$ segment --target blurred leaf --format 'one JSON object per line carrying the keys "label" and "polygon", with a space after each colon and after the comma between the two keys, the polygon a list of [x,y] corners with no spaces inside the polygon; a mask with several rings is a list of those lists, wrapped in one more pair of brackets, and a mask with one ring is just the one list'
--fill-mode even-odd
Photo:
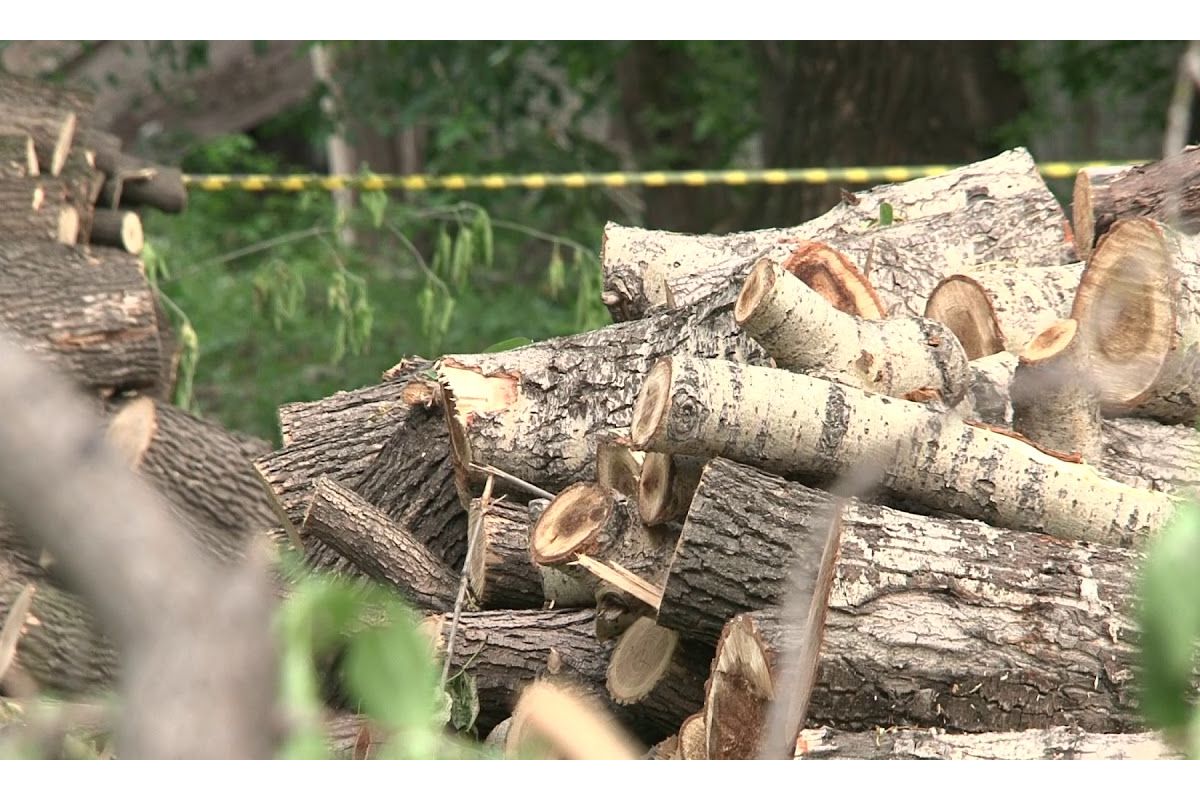
{"label": "blurred leaf", "polygon": [[388,196],[382,191],[367,191],[360,194],[361,202],[368,212],[373,226],[377,229],[381,229],[388,204]]}
{"label": "blurred leaf", "polygon": [[456,731],[470,731],[474,726],[480,710],[478,691],[475,679],[470,673],[464,670],[451,677],[446,683],[446,693],[452,700],[449,723]]}
{"label": "blurred leaf", "polygon": [[547,288],[551,298],[558,298],[566,287],[566,268],[559,247],[556,243],[552,250],[551,256],[547,271]]}

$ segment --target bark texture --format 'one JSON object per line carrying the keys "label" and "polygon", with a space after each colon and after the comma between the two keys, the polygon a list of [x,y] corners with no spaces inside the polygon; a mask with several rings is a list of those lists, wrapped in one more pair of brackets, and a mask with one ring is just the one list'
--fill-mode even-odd
{"label": "bark texture", "polygon": [[677,731],[686,718],[700,710],[704,703],[704,686],[713,654],[710,647],[682,642],[676,632],[657,626],[650,618],[642,617],[637,620],[622,634],[613,652],[607,673],[607,685],[610,697],[617,703],[628,707],[639,721],[638,733],[648,740],[661,739]]}
{"label": "bark texture", "polygon": [[534,566],[530,553],[530,530],[532,523],[528,506],[502,501],[492,501],[482,513],[479,501],[474,501],[469,511],[470,519],[468,530],[478,538],[470,545],[471,560],[467,568],[471,591],[484,608],[499,609],[541,608],[544,601],[540,571]]}
{"label": "bark texture", "polygon": [[795,757],[801,759],[942,760],[1155,760],[1180,758],[1154,733],[1091,733],[1073,728],[1059,727],[999,733],[955,734],[939,730],[881,729],[857,733],[823,728],[805,730],[798,739]]}

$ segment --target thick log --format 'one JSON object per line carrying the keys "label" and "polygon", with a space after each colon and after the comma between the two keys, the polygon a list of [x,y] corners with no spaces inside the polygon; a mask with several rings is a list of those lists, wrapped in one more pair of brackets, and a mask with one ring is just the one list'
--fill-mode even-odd
{"label": "thick log", "polygon": [[646,453],[637,490],[639,516],[644,524],[652,526],[681,521],[685,518],[700,477],[705,461],[700,458],[684,456],[674,456],[662,453]]}
{"label": "thick log", "polygon": [[183,182],[181,170],[152,163],[107,147],[98,147],[95,152],[97,166],[107,175],[100,197],[100,205],[106,208],[134,208],[148,206],[169,213],[181,213],[187,207],[187,191]]}
{"label": "thick log", "polygon": [[607,672],[607,689],[613,701],[628,708],[640,721],[640,733],[650,739],[659,739],[677,731],[685,719],[701,709],[705,698],[704,684],[713,655],[712,648],[685,644],[676,632],[656,625],[650,618],[642,617],[632,623],[617,642]]}
{"label": "thick log", "polygon": [[[1083,170],[1078,173],[1073,193],[1073,217],[1081,254],[1086,257],[1101,237],[1108,232],[1116,221],[1127,218],[1147,218],[1172,225],[1188,234],[1200,233],[1200,146],[1194,145],[1170,158],[1144,165],[1105,171]],[[1169,219],[1172,199],[1176,204],[1177,220]]]}
{"label": "thick log", "polygon": [[1129,219],[1116,222],[1097,246],[1081,279],[1070,316],[1077,320],[1090,352],[1093,378],[1100,388],[1105,413],[1144,416],[1170,423],[1194,423],[1200,415],[1200,289],[1200,236],[1179,236],[1152,219]]}
{"label": "thick log", "polygon": [[[976,264],[1004,260],[1032,265],[1061,264],[1075,259],[1070,228],[1063,211],[1046,186],[1028,152],[1018,149],[944,174],[860,192],[823,215],[801,226],[717,236],[699,236],[606,225],[601,259],[605,277],[603,298],[615,321],[634,319],[670,299],[682,306],[743,279],[754,257],[804,241],[823,242],[848,256],[875,289],[888,313],[919,315],[929,291],[943,275]],[[891,205],[896,224],[880,226],[882,203]]]}
{"label": "thick log", "polygon": [[309,507],[300,531],[302,539],[317,538],[352,562],[365,574],[376,580],[396,587],[402,595],[417,608],[428,611],[449,611],[453,609],[459,586],[459,576],[411,535],[358,495],[325,476],[317,480]]}
{"label": "thick log", "polygon": [[39,176],[39,166],[33,140],[27,133],[0,131],[0,179],[7,181]]}
{"label": "thick log", "polygon": [[468,530],[475,538],[468,544],[469,560],[467,571],[470,589],[483,608],[504,609],[542,608],[544,601],[541,573],[532,562],[530,551],[531,515],[528,506],[502,501],[493,501],[483,510],[479,500],[474,500],[470,508]]}
{"label": "thick log", "polygon": [[0,181],[0,240],[8,242],[25,241],[29,242],[75,244],[79,238],[80,220],[78,211],[69,204],[55,201],[52,190],[49,194],[42,183],[42,177]]}
{"label": "thick log", "polygon": [[[399,419],[391,436],[363,473],[355,486],[357,492],[453,569],[460,570],[467,553],[467,513],[459,501],[450,453],[450,439],[436,386],[416,379],[409,383],[406,398],[410,403],[403,419]],[[432,393],[427,401],[418,396],[427,390]]]}
{"label": "thick log", "polygon": [[668,311],[640,320],[492,354],[444,356],[437,370],[446,394],[446,411],[460,495],[465,504],[481,477],[467,470],[471,462],[493,466],[553,493],[573,483],[595,478],[596,434],[629,426],[636,393],[656,357],[674,353],[766,363],[762,349],[738,329],[731,316],[732,296],[716,298],[697,307]]}
{"label": "thick log", "polygon": [[992,733],[957,734],[935,729],[879,729],[863,732],[838,731],[828,728],[807,729],[797,740],[795,759],[944,760],[1156,760],[1181,758],[1155,733],[1092,733],[1068,727],[1055,727],[1050,729]]}
{"label": "thick log", "polygon": [[159,381],[162,370],[154,296],[135,258],[115,251],[91,254],[60,244],[0,243],[0,329],[18,336],[26,348],[86,388],[106,392],[129,389],[153,389]]}
{"label": "thick log", "polygon": [[786,475],[828,476],[877,469],[880,487],[927,508],[977,519],[1001,526],[1043,532],[1059,538],[1128,544],[1157,532],[1175,511],[1176,499],[1167,494],[1129,487],[1107,478],[1090,465],[1064,461],[1011,436],[966,423],[955,414],[938,414],[925,406],[779,370],[712,360],[676,357],[660,360],[644,383],[631,433],[636,447],[667,452],[728,457]]}
{"label": "thick log", "polygon": [[102,208],[96,208],[92,216],[88,241],[93,244],[116,247],[132,254],[140,254],[144,246],[144,235],[140,219],[136,213],[125,211]]}
{"label": "thick log", "polygon": [[930,295],[923,312],[925,316],[943,323],[956,335],[971,361],[1006,350],[1018,353],[1044,329],[1056,320],[1069,315],[1071,305],[1085,265],[1081,262],[1061,266],[1033,267],[1004,263],[988,265],[969,272],[951,275],[939,282]]}
{"label": "thick log", "polygon": [[[995,529],[977,521],[934,519],[849,500],[841,516],[841,538],[820,659],[820,676],[811,700],[809,723],[859,729],[880,725],[938,726],[971,733],[1072,725],[1098,732],[1133,731],[1144,726],[1137,707],[1137,627],[1133,614],[1140,557],[1135,551],[1099,544],[1068,543],[1032,533]],[[809,540],[835,500],[830,495],[729,461],[714,460],[707,468],[677,551],[658,621],[687,635],[711,630],[719,616],[711,607],[716,602],[745,611],[777,605],[788,588],[787,565],[811,557]],[[665,619],[676,598],[688,614]]]}
{"label": "thick log", "polygon": [[[574,681],[598,698],[607,698],[604,689],[605,673],[614,644],[599,642],[593,634],[595,612],[590,609],[546,611],[496,611],[464,612],[460,615],[451,665],[451,675],[462,669],[475,678],[480,706],[478,725],[481,733],[488,731],[512,712],[519,693],[527,685],[540,677],[553,676]],[[427,617],[427,629],[439,652],[444,652],[450,627],[450,616]]]}
{"label": "thick log", "polygon": [[1103,451],[1099,394],[1093,383],[1089,366],[1090,354],[1074,320],[1068,319],[1052,323],[1021,352],[1012,383],[1013,429],[1043,447],[1060,452],[1078,454],[1086,463],[1099,464]]}
{"label": "thick log", "polygon": [[140,397],[125,403],[109,422],[107,437],[138,473],[143,474],[176,511],[195,523],[189,526],[208,551],[221,559],[236,560],[242,556],[250,542],[280,524],[270,495],[251,465],[251,458],[266,451],[269,445],[233,435],[219,425],[152,398]]}
{"label": "thick log", "polygon": [[840,312],[812,290],[768,259],[760,259],[746,280],[733,311],[738,324],[775,359],[777,366],[889,396],[941,400],[952,406],[959,402],[967,390],[967,357],[957,338],[942,324],[924,317],[900,317],[882,320],[865,320]]}

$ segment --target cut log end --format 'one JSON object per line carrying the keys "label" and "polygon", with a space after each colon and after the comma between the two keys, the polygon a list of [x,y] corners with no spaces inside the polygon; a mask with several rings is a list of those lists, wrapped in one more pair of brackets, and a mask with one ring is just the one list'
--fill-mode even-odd
{"label": "cut log end", "polygon": [[533,683],[524,691],[514,710],[506,740],[506,753],[511,757],[533,757],[579,760],[637,760],[640,754],[637,746],[606,710],[582,692],[571,686],[541,680]]}
{"label": "cut log end", "polygon": [[713,666],[706,708],[705,728],[707,757],[711,759],[730,759],[743,760],[753,758],[756,752],[759,736],[765,724],[767,706],[774,696],[774,686],[766,648],[758,633],[753,616],[739,615],[727,625],[719,644]]}
{"label": "cut log end", "polygon": [[132,254],[140,254],[144,247],[144,233],[140,219],[136,213],[111,209],[97,208],[93,218],[89,239],[91,243],[118,247]]}
{"label": "cut log end", "polygon": [[745,327],[747,321],[751,320],[756,312],[760,308],[763,298],[769,294],[775,283],[775,272],[773,262],[765,257],[758,260],[748,275],[738,296],[734,308],[734,317],[738,325]]}
{"label": "cut log end", "polygon": [[658,525],[669,520],[672,515],[671,510],[672,456],[661,453],[648,453],[643,463],[638,489],[638,509],[641,520],[647,525]]}
{"label": "cut log end", "polygon": [[634,406],[631,427],[631,438],[636,449],[645,449],[646,444],[657,434],[667,418],[670,404],[670,392],[672,373],[672,363],[670,357],[665,357],[656,362],[647,375]]}
{"label": "cut log end", "polygon": [[503,411],[516,402],[519,391],[519,376],[509,373],[485,375],[474,369],[461,366],[450,358],[440,361],[437,368],[438,380],[443,390],[443,407],[448,429],[457,488],[464,507],[469,507],[471,492],[470,466],[473,462],[473,455],[467,434],[467,426],[473,415],[493,413]]}
{"label": "cut log end", "polygon": [[72,207],[65,207],[60,210],[59,214],[56,238],[58,242],[70,245],[74,245],[78,243],[80,231],[80,219],[78,211]]}
{"label": "cut log end", "polygon": [[942,280],[933,290],[926,305],[924,315],[945,325],[956,335],[970,360],[981,358],[1003,351],[1005,347],[1005,339],[986,291],[971,277],[963,275],[952,275]]}
{"label": "cut log end", "polygon": [[867,319],[883,319],[886,315],[885,307],[868,278],[841,252],[820,242],[805,241],[797,247],[782,267],[790,272],[823,297],[839,311]]}
{"label": "cut log end", "polygon": [[629,497],[637,496],[640,478],[644,462],[644,454],[631,449],[628,438],[609,434],[597,436],[596,482]]}
{"label": "cut log end", "polygon": [[157,429],[157,413],[154,401],[148,397],[140,397],[125,404],[112,418],[107,429],[106,438],[111,447],[115,448],[127,465],[136,471],[155,436]]}
{"label": "cut log end", "polygon": [[1152,388],[1174,344],[1175,322],[1174,297],[1178,282],[1163,230],[1158,224],[1145,218],[1118,221],[1100,240],[1082,276],[1071,313],[1083,335],[1092,360],[1092,373],[1100,390],[1102,402],[1109,408],[1128,408],[1137,404]]}
{"label": "cut log end", "polygon": [[77,116],[72,112],[68,112],[59,130],[50,159],[49,170],[50,175],[55,176],[60,175],[68,159],[76,133],[77,123]]}
{"label": "cut log end", "polygon": [[1052,324],[1041,333],[1022,351],[1020,358],[1023,363],[1035,364],[1054,357],[1070,346],[1078,331],[1078,322],[1072,319],[1064,319]]}
{"label": "cut log end", "polygon": [[1072,214],[1076,247],[1080,257],[1086,259],[1091,255],[1095,238],[1095,224],[1094,213],[1091,200],[1092,194],[1092,175],[1087,169],[1078,171],[1074,185],[1072,197]]}
{"label": "cut log end", "polygon": [[706,741],[705,712],[701,711],[687,718],[680,726],[678,745],[679,758],[686,760],[707,760]]}
{"label": "cut log end", "polygon": [[676,632],[657,625],[649,617],[640,617],[622,635],[612,655],[607,675],[607,687],[611,697],[621,705],[636,703],[645,698],[664,677],[670,665],[680,638]]}
{"label": "cut log end", "polygon": [[560,565],[572,561],[576,555],[594,545],[605,530],[615,509],[613,491],[594,483],[579,483],[561,492],[540,517],[531,533],[531,551],[535,563],[542,565]]}

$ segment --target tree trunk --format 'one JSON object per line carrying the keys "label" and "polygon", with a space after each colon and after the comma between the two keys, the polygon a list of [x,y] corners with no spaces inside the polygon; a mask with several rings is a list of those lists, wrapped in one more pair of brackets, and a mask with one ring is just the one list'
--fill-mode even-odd
{"label": "tree trunk", "polygon": [[94,212],[88,241],[93,244],[115,247],[135,255],[140,254],[144,245],[144,236],[140,219],[135,212],[98,208]]}
{"label": "tree trunk", "polygon": [[[1143,726],[1137,706],[1135,601],[1140,557],[1136,552],[1100,544],[1071,544],[1035,534],[995,529],[976,521],[932,519],[850,500],[842,512],[840,544],[820,660],[820,675],[811,701],[809,722],[848,728],[897,725],[936,726],[969,732],[1001,731],[1072,724],[1093,731],[1129,731]],[[775,607],[788,589],[787,565],[812,556],[810,543],[835,499],[829,495],[728,461],[715,460],[707,468],[672,566],[658,622],[688,635],[710,632],[725,613]]]}
{"label": "tree trunk", "polygon": [[800,759],[941,760],[1155,760],[1180,758],[1162,740],[1159,735],[1152,733],[1091,733],[1067,727],[1055,727],[1049,729],[994,733],[956,734],[934,729],[876,729],[859,733],[822,728],[805,730],[797,742],[795,758]]}
{"label": "tree trunk", "polygon": [[1085,265],[1081,262],[1059,266],[1032,266],[1001,263],[950,276],[942,280],[933,290],[923,312],[925,316],[943,323],[957,336],[971,361],[1006,350],[1017,354],[1048,325],[1068,315]]}
{"label": "tree trunk", "polygon": [[1060,452],[1078,454],[1086,463],[1099,464],[1103,453],[1100,405],[1098,392],[1093,385],[1089,367],[1090,355],[1073,319],[1055,322],[1034,339],[1022,352],[1012,382],[1013,429],[1043,447]]}
{"label": "tree trunk", "polygon": [[938,399],[953,407],[967,392],[967,357],[957,339],[943,324],[923,317],[903,317],[881,320],[865,320],[838,311],[814,291],[769,260],[763,258],[753,268],[740,293],[734,312],[737,323],[769,353],[780,367],[873,392],[912,399]]}
{"label": "tree trunk", "polygon": [[527,506],[503,501],[492,501],[481,516],[481,504],[476,499],[470,507],[468,531],[474,537],[468,549],[471,559],[468,569],[469,584],[473,594],[485,609],[513,609],[542,608],[544,601],[541,574],[532,561],[530,553],[531,514]]}
{"label": "tree trunk", "polygon": [[829,476],[859,473],[863,479],[873,472],[882,487],[924,507],[1013,528],[1043,532],[1058,537],[1126,545],[1157,532],[1175,511],[1176,499],[1167,494],[1129,487],[1107,478],[1088,465],[1061,460],[1012,437],[963,422],[957,415],[938,413],[916,403],[883,397],[785,371],[712,360],[679,357],[661,360],[645,381],[635,414],[632,437],[636,447],[677,453],[728,457],[787,475]]}
{"label": "tree trunk", "polygon": [[698,307],[665,312],[645,319],[493,354],[445,356],[439,363],[439,378],[446,391],[446,408],[460,497],[471,496],[471,486],[482,482],[467,467],[472,462],[498,468],[552,492],[595,477],[596,434],[629,426],[636,393],[656,357],[676,353],[762,362],[767,359],[759,347],[737,329],[731,315],[732,298],[717,298]]}
{"label": "tree trunk", "polygon": [[640,722],[638,733],[650,740],[660,739],[677,731],[686,718],[700,710],[704,702],[704,683],[713,654],[710,647],[685,645],[676,632],[656,625],[648,617],[640,617],[622,634],[612,654],[607,673],[607,688],[613,701],[628,708]]}
{"label": "tree trunk", "polygon": [[[1082,255],[1086,257],[1104,234],[1120,219],[1142,217],[1172,225],[1187,234],[1200,233],[1200,146],[1193,145],[1174,157],[1144,165],[1097,173],[1091,170],[1081,170],[1077,176],[1073,195],[1075,229]],[[1177,203],[1177,221],[1169,219],[1171,198]]]}
{"label": "tree trunk", "polygon": [[405,530],[394,524],[382,513],[358,495],[326,477],[317,480],[301,532],[301,537],[320,540],[349,560],[370,578],[396,587],[403,596],[417,608],[429,611],[448,611],[453,610],[459,587],[459,576]]}
{"label": "tree trunk", "polygon": [[[650,307],[673,300],[676,305],[686,305],[742,280],[756,256],[778,248],[789,252],[798,242],[819,241],[846,254],[879,294],[885,309],[919,315],[926,296],[944,273],[971,264],[1005,259],[1032,265],[1066,263],[1073,255],[1067,220],[1037,171],[1036,164],[1026,151],[1019,149],[938,176],[881,186],[858,194],[808,223],[794,227],[715,236],[699,236],[631,228],[610,223],[606,228],[601,258],[605,274],[604,299],[616,321],[642,317]],[[880,227],[880,204],[889,203],[898,224]],[[1028,231],[1028,236],[1010,236],[1012,230]],[[920,256],[910,259],[905,254],[911,251]]]}
{"label": "tree trunk", "polygon": [[159,381],[162,367],[153,293],[135,259],[119,252],[88,253],[58,244],[0,244],[0,328],[20,337],[25,347],[88,389],[110,392],[128,389],[153,389]]}
{"label": "tree trunk", "polygon": [[1152,219],[1127,219],[1114,224],[1097,247],[1082,276],[1070,316],[1078,321],[1092,356],[1092,377],[1101,388],[1103,408],[1107,413],[1144,416],[1170,423],[1194,423],[1200,415],[1200,299],[1200,236],[1180,236]]}

